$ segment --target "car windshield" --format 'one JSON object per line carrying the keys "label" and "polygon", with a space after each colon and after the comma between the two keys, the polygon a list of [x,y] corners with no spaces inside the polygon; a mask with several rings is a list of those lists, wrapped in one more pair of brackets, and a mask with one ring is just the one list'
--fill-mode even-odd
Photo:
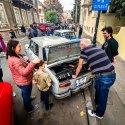
{"label": "car windshield", "polygon": [[61,36],[59,32],[54,32],[54,36],[59,36],[60,37]]}
{"label": "car windshield", "polygon": [[67,32],[63,33],[62,37],[69,39],[77,38],[76,37],[76,36],[74,32]]}

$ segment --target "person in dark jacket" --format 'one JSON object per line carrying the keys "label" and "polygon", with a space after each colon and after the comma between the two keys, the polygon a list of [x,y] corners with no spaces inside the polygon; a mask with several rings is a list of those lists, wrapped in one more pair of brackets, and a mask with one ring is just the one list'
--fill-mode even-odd
{"label": "person in dark jacket", "polygon": [[21,31],[24,37],[25,35],[26,37],[26,29],[24,25],[21,26]]}
{"label": "person in dark jacket", "polygon": [[10,29],[10,30],[9,34],[11,39],[17,38],[13,29]]}
{"label": "person in dark jacket", "polygon": [[79,27],[79,36],[77,37],[81,38],[82,32],[82,28],[80,24]]}
{"label": "person in dark jacket", "polygon": [[119,55],[118,54],[118,46],[119,48],[118,42],[114,39],[112,35],[113,31],[112,27],[109,26],[102,29],[102,30],[105,41],[103,45],[102,44],[102,49],[105,50],[106,53],[112,63],[115,63],[115,56]]}

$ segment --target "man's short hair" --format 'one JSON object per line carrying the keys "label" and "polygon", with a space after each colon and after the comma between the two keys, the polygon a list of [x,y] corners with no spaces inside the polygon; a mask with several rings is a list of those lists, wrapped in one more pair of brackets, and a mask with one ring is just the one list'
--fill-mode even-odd
{"label": "man's short hair", "polygon": [[110,33],[112,37],[113,31],[113,30],[111,26],[106,26],[108,27],[105,27],[100,31],[104,32],[105,31],[109,33],[109,35]]}
{"label": "man's short hair", "polygon": [[82,39],[81,39],[80,43],[82,43],[88,46],[88,45],[92,45],[90,44],[92,43],[90,39],[84,38]]}

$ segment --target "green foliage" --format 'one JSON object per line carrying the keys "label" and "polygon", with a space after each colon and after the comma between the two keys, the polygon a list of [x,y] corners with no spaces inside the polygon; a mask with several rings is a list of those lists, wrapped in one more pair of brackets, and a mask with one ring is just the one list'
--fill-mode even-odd
{"label": "green foliage", "polygon": [[111,0],[110,7],[110,13],[116,13],[116,17],[120,18],[121,16],[125,16],[125,0]]}
{"label": "green foliage", "polygon": [[50,22],[51,23],[57,23],[58,22],[58,18],[57,13],[55,10],[50,10],[46,12],[45,15],[46,21]]}

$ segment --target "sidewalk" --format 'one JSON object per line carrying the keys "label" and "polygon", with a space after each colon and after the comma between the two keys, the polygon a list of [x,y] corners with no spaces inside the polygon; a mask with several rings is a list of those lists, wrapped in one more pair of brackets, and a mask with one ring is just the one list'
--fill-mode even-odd
{"label": "sidewalk", "polygon": [[[123,60],[118,56],[116,58],[117,61],[115,65],[114,63],[116,74],[116,80],[113,86],[112,86],[110,90],[108,99],[107,108],[103,119],[101,120],[96,119],[97,121],[97,123],[94,118],[94,120],[92,119],[88,119],[92,121],[89,122],[92,123],[92,122],[94,123],[89,125],[95,125],[94,122],[99,125],[125,125],[125,118],[124,120],[125,112],[125,61]],[[95,91],[93,86],[91,86],[90,89],[90,93],[92,98],[91,99],[93,100],[91,100],[93,103],[94,91]],[[90,37],[85,34],[84,34],[83,38],[88,38]],[[101,46],[99,43],[98,46]]]}
{"label": "sidewalk", "polygon": [[117,60],[116,64],[114,64],[116,71],[116,81],[114,85],[113,86],[115,90],[123,105],[125,106],[125,61],[124,61],[119,57],[116,58]]}

